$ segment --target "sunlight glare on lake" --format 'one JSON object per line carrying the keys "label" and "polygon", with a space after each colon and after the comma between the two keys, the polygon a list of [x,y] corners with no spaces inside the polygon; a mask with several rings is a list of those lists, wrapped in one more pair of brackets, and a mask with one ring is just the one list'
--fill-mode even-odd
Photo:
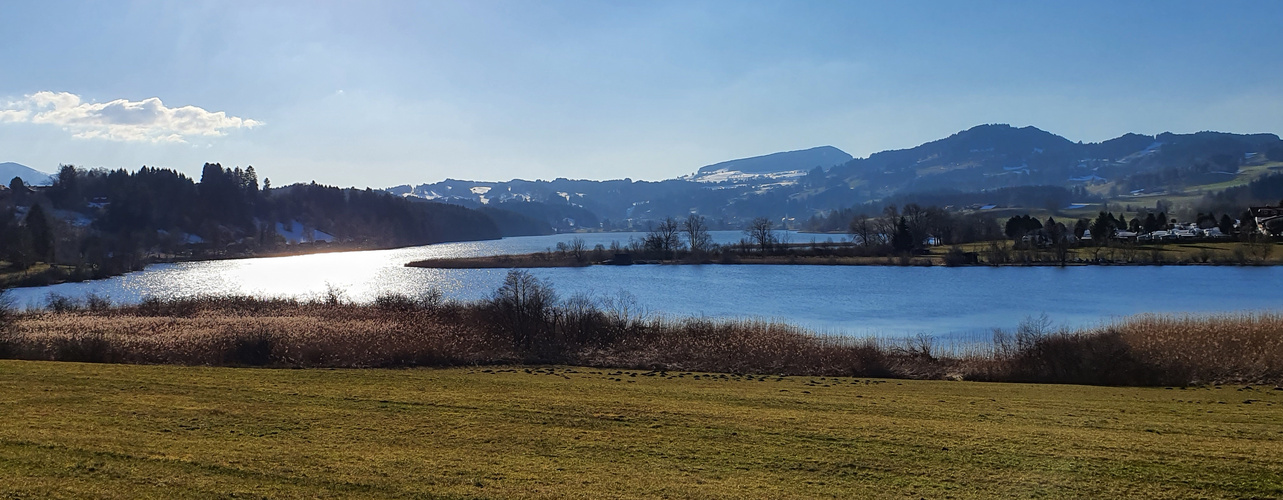
{"label": "sunlight glare on lake", "polygon": [[[1273,309],[1283,302],[1283,289],[1275,285],[1283,276],[1283,267],[1252,268],[1213,266],[943,268],[857,266],[673,265],[636,265],[530,269],[531,273],[551,284],[561,298],[580,293],[598,299],[626,292],[636,297],[639,306],[656,315],[755,318],[781,320],[826,333],[883,336],[913,335],[919,333],[989,337],[993,327],[1012,329],[1025,317],[1046,312],[1057,324],[1088,327],[1115,317],[1145,312],[1206,312]],[[389,292],[414,297],[436,289],[448,299],[473,300],[490,298],[503,281],[507,269],[433,269],[404,267],[405,263],[420,259],[537,252],[573,238],[584,238],[589,246],[627,239],[637,234],[605,233],[523,237],[394,249],[153,265],[142,271],[108,279],[11,290],[20,306],[41,308],[51,292],[78,299],[90,292],[126,304],[151,296],[162,298],[236,294],[319,300],[332,288],[345,300],[367,302]],[[735,241],[740,232],[715,232],[718,241]],[[1201,294],[1188,294],[1190,283],[1196,283]]]}

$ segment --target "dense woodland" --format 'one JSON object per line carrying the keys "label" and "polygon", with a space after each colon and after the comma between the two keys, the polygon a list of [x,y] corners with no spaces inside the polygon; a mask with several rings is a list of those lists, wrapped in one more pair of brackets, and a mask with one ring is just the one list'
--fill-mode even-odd
{"label": "dense woodland", "polygon": [[[40,262],[61,264],[75,269],[73,277],[91,277],[129,271],[156,259],[212,258],[298,250],[302,247],[369,248],[418,245],[449,241],[492,239],[508,234],[547,234],[548,224],[496,208],[483,212],[454,205],[405,199],[380,191],[307,184],[272,187],[269,180],[259,181],[255,168],[225,168],[218,164],[205,164],[199,182],[171,169],[144,167],[136,171],[61,167],[51,186],[30,187],[17,178],[0,195],[0,259],[21,270]],[[277,230],[277,226],[300,228],[308,235],[329,234],[334,241],[289,245]]]}

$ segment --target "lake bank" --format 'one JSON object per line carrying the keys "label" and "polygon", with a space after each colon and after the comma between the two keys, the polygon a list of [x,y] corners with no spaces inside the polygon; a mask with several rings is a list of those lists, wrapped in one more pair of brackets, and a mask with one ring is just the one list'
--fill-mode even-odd
{"label": "lake bank", "polygon": [[631,250],[612,254],[599,249],[576,252],[561,250],[526,253],[417,260],[405,263],[407,267],[450,269],[540,268],[639,265],[777,265],[866,266],[1028,267],[1212,265],[1217,266],[1283,266],[1283,252],[1276,252],[1274,242],[1266,246],[1233,242],[1172,244],[1068,248],[1061,251],[1043,248],[1012,248],[1008,242],[982,242],[948,247],[930,247],[920,252],[896,255],[865,255],[866,250],[850,244],[797,244],[766,254],[740,250],[723,250],[711,253],[637,251]]}
{"label": "lake bank", "polygon": [[[414,261],[404,264],[408,267],[440,269],[486,269],[574,267],[640,265],[734,265],[738,264],[753,265],[896,265],[887,262],[888,258],[882,257],[810,257],[788,256],[729,256],[716,258],[700,257],[693,258],[648,260],[627,258],[621,261],[617,260],[593,261],[566,255],[551,255],[540,253],[533,254],[507,255]],[[929,259],[919,259],[908,265],[930,265]]]}

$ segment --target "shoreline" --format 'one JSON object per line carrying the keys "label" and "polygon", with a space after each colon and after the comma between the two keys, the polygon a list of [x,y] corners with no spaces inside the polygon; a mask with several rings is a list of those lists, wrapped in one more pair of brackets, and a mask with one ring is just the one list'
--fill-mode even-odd
{"label": "shoreline", "polygon": [[1063,262],[1040,260],[1001,262],[947,262],[945,254],[931,254],[908,256],[874,256],[870,257],[775,255],[766,256],[740,255],[718,257],[659,259],[637,259],[619,263],[610,259],[602,260],[576,258],[570,255],[529,253],[474,257],[418,260],[406,263],[405,267],[437,269],[502,269],[567,268],[601,266],[659,265],[772,265],[829,266],[923,267],[1087,267],[1091,266],[1114,267],[1208,266],[1229,267],[1270,267],[1283,265],[1282,261],[1270,260],[1257,262],[1180,260],[1176,261],[1124,261],[1103,259],[1096,261],[1077,259]]}

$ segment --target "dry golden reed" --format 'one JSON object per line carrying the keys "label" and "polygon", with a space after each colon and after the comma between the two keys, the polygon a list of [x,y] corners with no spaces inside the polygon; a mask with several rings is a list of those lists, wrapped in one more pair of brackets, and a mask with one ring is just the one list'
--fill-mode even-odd
{"label": "dry golden reed", "polygon": [[307,302],[247,297],[213,297],[145,302],[139,305],[90,308],[78,307],[18,313],[0,336],[0,358],[159,364],[300,367],[387,367],[530,363],[549,363],[618,368],[739,373],[990,380],[1115,385],[1168,385],[1233,382],[1283,383],[1283,314],[1269,312],[1213,315],[1141,315],[1089,330],[1027,333],[1018,343],[942,350],[929,336],[899,341],[819,335],[785,323],[756,320],[642,317],[590,305],[562,303],[521,324],[531,342],[513,343],[511,318],[493,301],[464,303],[390,296],[362,305],[334,299]]}

